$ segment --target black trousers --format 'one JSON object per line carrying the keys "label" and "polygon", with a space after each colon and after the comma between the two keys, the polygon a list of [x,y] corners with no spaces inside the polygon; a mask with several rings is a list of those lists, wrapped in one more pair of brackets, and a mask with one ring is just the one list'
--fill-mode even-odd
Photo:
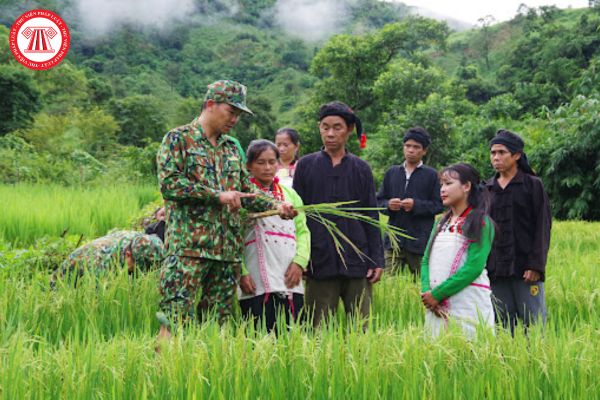
{"label": "black trousers", "polygon": [[257,296],[239,301],[240,306],[243,318],[252,319],[257,330],[264,323],[270,333],[276,326],[278,316],[285,316],[285,324],[288,325],[293,321],[297,321],[304,304],[304,296],[301,294],[293,293],[293,298],[288,298],[286,295],[278,293],[271,293]]}

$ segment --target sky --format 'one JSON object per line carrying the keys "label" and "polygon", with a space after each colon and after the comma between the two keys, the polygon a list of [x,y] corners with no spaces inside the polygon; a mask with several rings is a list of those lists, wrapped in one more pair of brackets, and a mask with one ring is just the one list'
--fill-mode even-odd
{"label": "sky", "polygon": [[438,14],[451,17],[465,22],[471,24],[477,24],[478,19],[491,14],[498,21],[503,21],[508,20],[515,16],[520,4],[524,3],[529,7],[537,7],[545,5],[554,5],[560,8],[580,8],[588,6],[588,0],[400,0],[401,2],[411,6],[416,6],[430,10]]}

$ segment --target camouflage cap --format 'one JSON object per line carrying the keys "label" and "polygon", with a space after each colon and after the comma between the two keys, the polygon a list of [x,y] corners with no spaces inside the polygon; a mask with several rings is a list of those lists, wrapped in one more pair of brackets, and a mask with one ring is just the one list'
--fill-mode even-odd
{"label": "camouflage cap", "polygon": [[208,89],[205,96],[204,101],[211,99],[218,103],[226,103],[252,115],[254,114],[246,105],[246,94],[247,88],[238,82],[227,80],[219,80],[207,86]]}
{"label": "camouflage cap", "polygon": [[142,270],[149,270],[153,265],[161,262],[163,257],[163,243],[157,236],[143,234],[134,238],[131,243],[131,253],[136,265]]}

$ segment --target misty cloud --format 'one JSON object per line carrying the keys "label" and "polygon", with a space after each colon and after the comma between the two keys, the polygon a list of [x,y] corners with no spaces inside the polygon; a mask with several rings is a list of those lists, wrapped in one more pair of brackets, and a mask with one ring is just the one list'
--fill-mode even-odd
{"label": "misty cloud", "polygon": [[291,34],[307,40],[320,40],[342,31],[351,16],[349,6],[350,1],[346,0],[279,0],[275,6],[275,19],[278,25]]}
{"label": "misty cloud", "polygon": [[125,23],[131,23],[146,26],[162,28],[166,27],[171,21],[184,19],[194,11],[194,0],[80,0],[76,0],[76,8],[82,24],[82,30],[88,34],[99,35],[105,34]]}
{"label": "misty cloud", "polygon": [[[87,35],[93,37],[105,35],[125,24],[134,24],[146,27],[162,29],[168,28],[171,23],[184,21],[193,23],[212,24],[218,23],[224,18],[236,15],[240,10],[239,0],[220,0],[212,4],[206,1],[204,6],[198,5],[195,0],[74,0],[74,10],[81,25],[81,30]],[[271,19],[289,34],[308,41],[316,41],[325,39],[344,30],[351,19],[351,8],[358,0],[278,0],[270,10],[265,10],[263,17]]]}

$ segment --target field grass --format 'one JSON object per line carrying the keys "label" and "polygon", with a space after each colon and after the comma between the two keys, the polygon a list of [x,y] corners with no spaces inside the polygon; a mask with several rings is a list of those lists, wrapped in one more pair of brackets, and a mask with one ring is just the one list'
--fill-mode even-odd
{"label": "field grass", "polygon": [[112,228],[126,226],[134,215],[146,204],[157,199],[159,195],[157,187],[148,186],[77,188],[68,188],[50,185],[30,185],[22,184],[15,186],[0,185],[0,199],[2,199],[2,216],[0,220],[0,241],[10,242],[15,246],[24,246],[43,236],[59,236],[66,230],[71,234],[82,234],[88,239],[103,235]]}
{"label": "field grass", "polygon": [[554,226],[547,280],[548,324],[545,330],[533,329],[527,338],[519,333],[514,339],[500,329],[495,336],[483,334],[471,343],[453,330],[437,340],[431,340],[422,333],[423,313],[416,285],[406,275],[388,276],[375,287],[374,310],[368,331],[364,333],[340,318],[321,330],[315,332],[299,325],[276,338],[236,320],[221,328],[215,323],[187,327],[159,356],[154,353],[155,335],[159,326],[154,316],[159,298],[156,288],[157,272],[131,280],[123,273],[98,284],[86,279],[77,289],[61,286],[54,292],[48,290],[48,274],[42,271],[26,274],[14,269],[0,270],[0,399],[40,398],[99,399],[147,399],[195,398],[234,399],[256,398],[375,399],[455,398],[474,399],[550,399],[597,398],[600,393],[600,281],[598,277],[600,254],[600,223],[560,222]]}

